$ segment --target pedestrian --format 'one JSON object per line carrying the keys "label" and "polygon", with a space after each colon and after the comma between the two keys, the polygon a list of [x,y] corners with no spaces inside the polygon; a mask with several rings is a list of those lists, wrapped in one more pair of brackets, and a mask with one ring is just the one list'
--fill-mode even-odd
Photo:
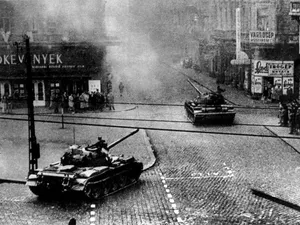
{"label": "pedestrian", "polygon": [[55,94],[54,96],[52,105],[54,109],[54,113],[58,113],[59,109],[58,111],[59,105],[59,98],[58,94]]}
{"label": "pedestrian", "polygon": [[64,92],[61,99],[61,107],[64,113],[66,113],[68,110],[68,97],[66,92]]}
{"label": "pedestrian", "polygon": [[276,86],[272,85],[271,90],[271,101],[272,103],[276,101],[276,94],[275,87]]}
{"label": "pedestrian", "polygon": [[296,132],[296,113],[298,108],[297,105],[293,102],[292,102],[289,115],[290,115],[289,117],[290,129],[290,133],[288,134],[295,134]]}
{"label": "pedestrian", "polygon": [[79,97],[80,111],[86,110],[85,109],[85,100],[84,93],[83,91]]}
{"label": "pedestrian", "polygon": [[109,92],[107,96],[107,99],[109,110],[115,110],[114,105],[114,94],[113,96],[112,92]]}
{"label": "pedestrian", "polygon": [[74,95],[72,94],[70,94],[68,98],[68,102],[69,110],[73,115],[75,113],[74,104]]}
{"label": "pedestrian", "polygon": [[284,127],[288,126],[288,109],[286,104],[280,102],[279,105],[279,122],[280,126],[284,126]]}
{"label": "pedestrian", "polygon": [[2,100],[2,111],[3,113],[7,113],[8,111],[8,93],[7,92],[3,95]]}
{"label": "pedestrian", "polygon": [[124,86],[122,82],[121,81],[119,85],[120,97],[122,97],[123,96]]}
{"label": "pedestrian", "polygon": [[275,88],[275,100],[278,102],[280,102],[282,93],[282,89],[281,89],[280,85],[277,85]]}
{"label": "pedestrian", "polygon": [[296,112],[296,119],[295,117],[296,121],[295,123],[296,123],[295,127],[296,125],[296,134],[299,134],[300,128],[300,108],[299,106]]}
{"label": "pedestrian", "polygon": [[264,85],[262,97],[262,100],[264,104],[267,102],[268,94],[268,89],[267,85]]}
{"label": "pedestrian", "polygon": [[287,94],[288,102],[291,102],[293,98],[293,88],[292,90],[291,86],[288,86],[287,90]]}

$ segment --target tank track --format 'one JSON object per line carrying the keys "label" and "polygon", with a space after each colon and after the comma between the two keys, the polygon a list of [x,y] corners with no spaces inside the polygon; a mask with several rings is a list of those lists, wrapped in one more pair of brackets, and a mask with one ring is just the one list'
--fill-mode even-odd
{"label": "tank track", "polygon": [[84,194],[90,199],[97,200],[106,197],[124,189],[134,184],[138,181],[141,171],[140,172],[129,170],[125,171],[123,171],[118,173],[113,176],[102,179],[98,181],[88,181],[85,186],[84,190]]}

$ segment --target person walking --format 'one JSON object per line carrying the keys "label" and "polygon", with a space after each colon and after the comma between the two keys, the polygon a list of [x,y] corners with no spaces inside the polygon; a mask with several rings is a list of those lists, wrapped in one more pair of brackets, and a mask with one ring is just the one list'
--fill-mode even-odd
{"label": "person walking", "polygon": [[69,110],[73,115],[75,113],[74,106],[74,95],[72,94],[70,94],[68,98],[68,102]]}
{"label": "person walking", "polygon": [[122,97],[123,96],[124,86],[122,82],[121,81],[119,85],[120,97]]}
{"label": "person walking", "polygon": [[107,95],[107,99],[109,110],[115,110],[114,105],[114,94],[113,96],[112,92],[109,92]]}

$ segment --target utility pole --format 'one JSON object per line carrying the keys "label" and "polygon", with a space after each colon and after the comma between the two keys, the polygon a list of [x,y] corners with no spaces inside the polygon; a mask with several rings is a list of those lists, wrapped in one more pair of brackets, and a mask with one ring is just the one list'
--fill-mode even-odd
{"label": "utility pole", "polygon": [[38,158],[40,158],[40,147],[36,140],[35,131],[34,115],[33,98],[33,87],[31,69],[31,63],[30,46],[29,37],[25,35],[24,40],[25,38],[26,48],[26,68],[27,80],[26,85],[27,91],[27,95],[28,117],[28,129],[29,151],[29,174],[32,174],[34,171],[38,166]]}

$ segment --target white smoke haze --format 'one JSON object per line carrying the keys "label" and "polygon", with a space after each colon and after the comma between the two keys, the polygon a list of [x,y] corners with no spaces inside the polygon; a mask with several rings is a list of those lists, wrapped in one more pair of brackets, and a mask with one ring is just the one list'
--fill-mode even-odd
{"label": "white smoke haze", "polygon": [[[78,35],[82,35],[94,40],[95,36],[91,37],[92,34],[97,34],[101,40],[105,34],[102,29],[103,17],[104,17],[105,7],[104,1],[92,0],[23,0],[19,1],[15,0],[10,1],[14,5],[17,12],[29,21],[33,21],[34,18],[36,18],[35,24],[42,27],[50,21],[53,21],[57,23],[59,30],[58,32],[63,31],[70,31],[74,32]],[[17,26],[22,26],[22,24],[17,24]],[[31,29],[32,24],[28,29]]]}
{"label": "white smoke haze", "polygon": [[[92,33],[90,41],[102,41],[104,34],[117,37],[121,42],[120,46],[108,46],[107,62],[112,66],[113,85],[114,91],[118,92],[118,85],[121,80],[124,83],[126,90],[130,91],[131,95],[144,98],[157,98],[161,90],[161,83],[156,75],[155,71],[158,66],[158,56],[151,44],[149,35],[140,28],[132,32],[132,26],[133,18],[129,18],[129,10],[127,0],[109,0],[105,1],[95,0],[25,0],[21,1],[15,0],[10,0],[24,17],[30,19],[36,15],[43,21],[36,21],[41,24],[46,24],[48,20],[58,21],[61,28],[65,35],[68,35],[68,31],[74,31],[78,34],[86,35],[88,38]],[[143,14],[139,16],[141,20],[146,20]],[[28,7],[24,2],[34,3]],[[97,24],[99,17],[103,24]],[[134,10],[138,10],[139,5],[135,5]],[[105,26],[106,31],[103,32],[102,25]]]}
{"label": "white smoke haze", "polygon": [[154,100],[160,97],[161,83],[157,78],[155,72],[158,65],[158,56],[150,44],[150,39],[148,34],[141,32],[134,32],[130,29],[132,18],[129,17],[128,8],[125,1],[119,0],[112,0],[107,3],[106,20],[106,28],[109,35],[116,36],[120,39],[121,43],[119,46],[112,46],[108,48],[107,57],[109,64],[111,64],[113,77],[114,89],[118,89],[119,82],[123,82],[131,97],[138,100]]}

